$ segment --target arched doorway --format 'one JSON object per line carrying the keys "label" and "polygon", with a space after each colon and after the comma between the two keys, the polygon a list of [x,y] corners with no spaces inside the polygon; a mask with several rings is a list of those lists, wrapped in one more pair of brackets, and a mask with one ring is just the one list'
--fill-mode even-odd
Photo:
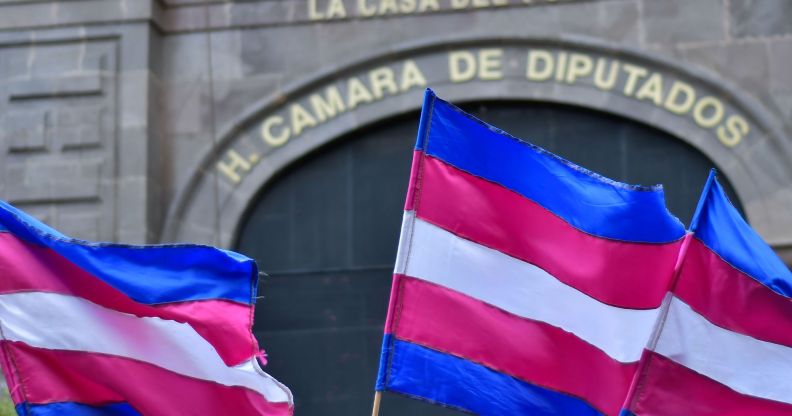
{"label": "arched doorway", "polygon": [[[274,359],[267,370],[294,390],[298,414],[324,416],[366,414],[370,407],[389,289],[418,117],[417,111],[355,132],[308,156],[282,172],[265,187],[249,207],[237,238],[236,249],[256,259],[266,274],[259,292],[264,298],[257,307],[255,332]],[[712,162],[693,147],[661,131],[630,120],[585,109],[545,103],[489,102],[463,106],[469,111],[495,125],[595,171],[620,181],[644,184],[665,183],[669,209],[688,223]],[[451,415],[460,413],[389,395],[383,401],[381,415]],[[722,180],[731,193],[727,179]]]}

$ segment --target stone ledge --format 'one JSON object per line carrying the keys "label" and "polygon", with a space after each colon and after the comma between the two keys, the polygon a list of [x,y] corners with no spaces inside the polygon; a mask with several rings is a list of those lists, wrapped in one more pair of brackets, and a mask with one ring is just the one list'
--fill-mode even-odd
{"label": "stone ledge", "polygon": [[102,86],[100,74],[85,75],[50,78],[36,78],[28,80],[15,82],[9,86],[9,94],[11,100],[16,100],[75,96],[98,95],[102,95]]}
{"label": "stone ledge", "polygon": [[32,28],[102,23],[133,20],[154,19],[154,7],[151,0],[96,0],[64,1],[0,1],[0,30],[15,30]]}

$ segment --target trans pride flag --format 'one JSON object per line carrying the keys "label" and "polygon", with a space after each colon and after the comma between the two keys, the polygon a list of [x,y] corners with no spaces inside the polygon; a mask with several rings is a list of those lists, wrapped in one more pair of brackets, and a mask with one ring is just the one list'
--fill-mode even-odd
{"label": "trans pride flag", "polygon": [[251,331],[258,273],[254,261],[239,254],[204,246],[133,246],[87,242],[69,238],[7,204],[0,201],[0,357],[11,395],[19,415],[264,415],[283,416],[292,414],[292,396],[287,388],[262,371],[255,358],[260,352]]}
{"label": "trans pride flag", "polygon": [[625,415],[754,415],[769,416],[792,415],[792,273],[741,217],[738,211],[732,206],[712,172],[694,217],[679,273],[658,331],[641,362],[641,371],[626,407],[631,411]]}
{"label": "trans pride flag", "polygon": [[643,350],[649,340],[670,281],[685,232],[681,223],[666,210],[661,187],[635,187],[609,180],[511,136],[468,115],[427,91],[424,101],[404,215],[376,389],[395,392],[483,415],[617,415],[624,402]]}

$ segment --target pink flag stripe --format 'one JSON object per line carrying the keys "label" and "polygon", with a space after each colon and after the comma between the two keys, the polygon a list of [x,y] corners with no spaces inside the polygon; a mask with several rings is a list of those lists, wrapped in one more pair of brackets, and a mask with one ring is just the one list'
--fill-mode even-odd
{"label": "pink flag stripe", "polygon": [[392,280],[392,284],[390,293],[392,294],[389,299],[388,310],[384,327],[384,334],[391,334],[393,331],[393,323],[394,315],[396,312],[395,308],[395,304],[398,298],[397,294],[399,293],[399,289],[401,282],[402,275],[398,274],[393,274]]}
{"label": "pink flag stripe", "polygon": [[188,324],[213,346],[226,364],[232,366],[247,360],[258,352],[255,339],[251,336],[252,315],[250,306],[230,301],[217,299],[150,305],[137,303],[102,280],[96,278],[50,249],[25,242],[9,233],[0,233],[0,287],[0,294],[7,293],[39,291],[77,296],[108,308],[142,317],[158,317]]}
{"label": "pink flag stripe", "polygon": [[604,303],[624,308],[641,309],[653,309],[660,305],[665,294],[681,241],[663,244],[625,242],[593,236],[575,228],[554,214],[530,200],[510,190],[455,168],[433,157],[425,156],[418,186],[421,186],[421,200],[415,206],[416,216],[458,235],[538,266],[568,285]]}
{"label": "pink flag stripe", "polygon": [[676,295],[696,311],[715,324],[729,330],[761,340],[792,347],[792,300],[775,292],[727,263],[695,237],[690,244],[681,274],[674,291]]}
{"label": "pink flag stripe", "polygon": [[9,385],[9,389],[20,391],[26,401],[35,404],[70,401],[93,405],[124,401],[132,403],[141,414],[150,415],[205,414],[209,415],[260,414],[271,416],[290,416],[289,402],[269,403],[260,394],[243,387],[233,387],[180,375],[141,361],[115,356],[93,353],[35,348],[19,342],[3,341],[3,351],[6,359],[13,359],[24,388],[16,389],[14,385]]}
{"label": "pink flag stripe", "polygon": [[[398,276],[400,286],[393,324],[396,338],[422,345],[476,362],[495,370],[541,386],[579,397],[606,414],[617,416],[638,363],[620,363],[600,350],[568,332],[542,322],[522,318],[455,291],[408,276]],[[598,383],[590,383],[591,375],[596,375]]]}
{"label": "pink flag stripe", "polygon": [[656,353],[647,352],[644,373],[632,401],[634,405],[630,408],[633,413],[642,416],[662,416],[675,415],[698,416],[745,416],[749,415],[774,416],[789,416],[792,412],[792,405],[742,394]]}

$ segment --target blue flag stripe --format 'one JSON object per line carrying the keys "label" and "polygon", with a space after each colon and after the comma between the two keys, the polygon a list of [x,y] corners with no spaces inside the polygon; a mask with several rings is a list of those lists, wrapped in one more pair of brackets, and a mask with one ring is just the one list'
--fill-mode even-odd
{"label": "blue flag stripe", "polygon": [[645,187],[624,184],[600,176],[537,147],[520,140],[463,112],[454,106],[436,97],[428,89],[416,148],[472,174],[499,184],[536,202],[582,231],[602,237],[626,241],[661,243],[675,241],[685,234],[684,226],[666,208],[661,186]]}
{"label": "blue flag stripe", "polygon": [[68,237],[8,204],[0,200],[0,231],[11,233],[29,243],[47,247],[94,276],[104,281],[136,301],[145,304],[155,304],[196,300],[221,299],[250,304],[255,296],[257,277],[257,269],[254,261],[240,254],[207,246],[195,245],[160,245],[138,246],[104,243],[92,243]]}
{"label": "blue flag stripe", "polygon": [[742,271],[780,295],[792,298],[792,273],[775,253],[741,216],[739,212],[729,201],[722,187],[717,180],[713,180],[706,192],[705,198],[699,210],[696,214],[697,222],[692,225],[692,230],[697,238],[731,265]]}
{"label": "blue flag stripe", "polygon": [[425,399],[429,401],[469,411],[481,415],[554,415],[565,414],[581,416],[602,414],[583,400],[525,382],[472,362],[398,339],[394,339],[389,363],[390,371],[384,379],[386,390]]}
{"label": "blue flag stripe", "polygon": [[138,416],[141,414],[127,403],[116,403],[99,406],[95,406],[72,402],[54,402],[56,403],[38,404],[21,403],[16,406],[16,410],[19,416],[62,416],[66,415],[71,416]]}

